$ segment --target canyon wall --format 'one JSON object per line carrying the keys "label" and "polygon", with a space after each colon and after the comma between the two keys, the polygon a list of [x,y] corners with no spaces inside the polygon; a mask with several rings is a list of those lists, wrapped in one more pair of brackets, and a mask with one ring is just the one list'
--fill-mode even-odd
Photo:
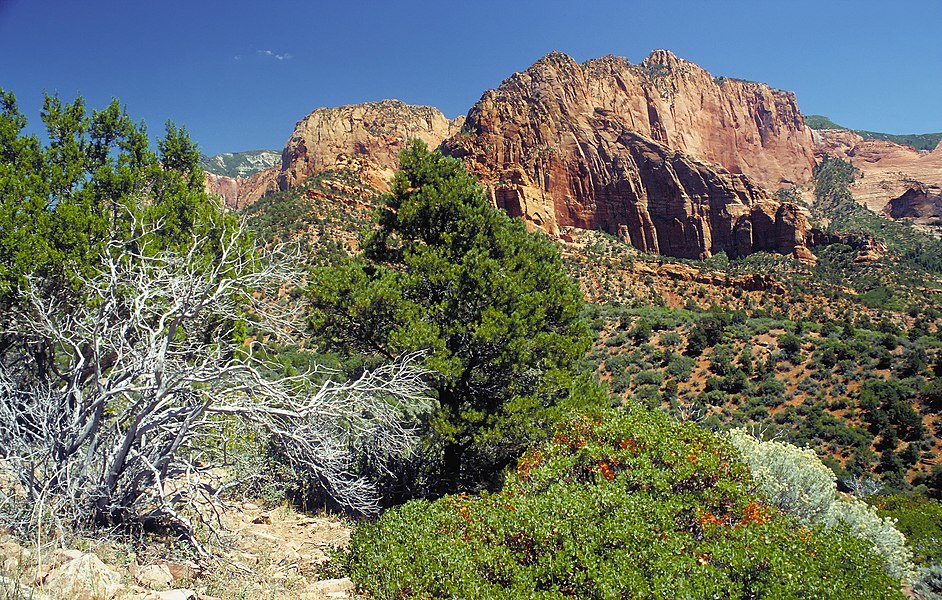
{"label": "canyon wall", "polygon": [[239,210],[255,202],[266,194],[278,191],[277,179],[280,172],[280,166],[276,165],[245,177],[232,177],[205,173],[204,178],[205,186],[208,192],[219,197],[225,206],[233,210]]}
{"label": "canyon wall", "polygon": [[462,132],[443,142],[444,152],[463,159],[488,187],[496,205],[553,234],[565,226],[602,230],[619,235],[643,251],[700,259],[721,251],[737,257],[763,249],[811,258],[806,246],[812,230],[799,207],[772,199],[762,186],[807,182],[813,166],[810,136],[792,96],[760,84],[715,81],[704,70],[659,50],[637,67],[620,58],[608,57],[579,64],[564,54],[552,53],[485,94],[470,111]]}
{"label": "canyon wall", "polygon": [[939,226],[942,213],[940,202],[942,195],[942,143],[930,153],[884,140],[867,140],[852,131],[832,129],[814,131],[815,148],[820,158],[827,154],[847,160],[860,170],[860,174],[850,188],[856,200],[879,214],[893,218],[913,219],[919,224]]}

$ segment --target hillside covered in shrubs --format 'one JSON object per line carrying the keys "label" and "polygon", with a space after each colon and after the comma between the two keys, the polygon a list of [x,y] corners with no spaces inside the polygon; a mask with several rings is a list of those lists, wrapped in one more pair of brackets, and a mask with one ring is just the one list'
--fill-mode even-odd
{"label": "hillside covered in shrubs", "polygon": [[189,555],[209,565],[220,525],[213,510],[229,493],[345,513],[358,521],[348,547],[335,553],[324,573],[348,574],[365,597],[624,598],[898,598],[904,588],[938,595],[939,395],[938,267],[930,255],[932,240],[896,235],[878,264],[861,265],[858,241],[879,235],[868,215],[849,212],[838,176],[825,185],[828,164],[820,170],[819,209],[831,213],[833,244],[819,249],[815,267],[768,255],[697,263],[646,256],[609,236],[584,231],[562,244],[497,210],[463,164],[415,142],[404,151],[389,194],[364,199],[343,170],[324,172],[297,189],[270,195],[241,215],[225,212],[204,192],[197,150],[184,131],[171,126],[152,152],[145,133],[116,104],[87,114],[83,103],[46,99],[47,143],[27,134],[13,95],[4,92],[0,128],[0,320],[0,434],[5,474],[0,517],[21,537],[55,539],[109,528],[127,535],[147,531],[184,544]]}

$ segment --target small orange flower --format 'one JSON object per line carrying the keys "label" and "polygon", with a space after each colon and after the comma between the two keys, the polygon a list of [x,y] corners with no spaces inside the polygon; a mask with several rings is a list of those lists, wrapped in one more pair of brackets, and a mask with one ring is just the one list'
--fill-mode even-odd
{"label": "small orange flower", "polygon": [[603,461],[598,464],[598,469],[600,473],[606,480],[611,481],[615,479],[615,473],[611,466],[606,462]]}
{"label": "small orange flower", "polygon": [[709,511],[698,516],[698,522],[702,525],[722,526],[730,524],[730,516],[726,515],[721,517],[715,515]]}
{"label": "small orange flower", "polygon": [[762,525],[767,522],[769,517],[768,511],[758,501],[752,501],[744,508],[744,514],[741,524],[748,524],[753,523]]}

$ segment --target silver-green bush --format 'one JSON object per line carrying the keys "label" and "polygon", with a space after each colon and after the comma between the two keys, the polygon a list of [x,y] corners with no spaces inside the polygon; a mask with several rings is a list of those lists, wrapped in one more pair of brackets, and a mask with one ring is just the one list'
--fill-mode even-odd
{"label": "silver-green bush", "polygon": [[757,491],[779,509],[793,514],[806,524],[845,528],[853,536],[873,544],[874,551],[884,557],[889,573],[897,577],[911,578],[914,571],[912,552],[907,545],[905,536],[895,528],[893,520],[879,517],[874,508],[855,498],[842,496],[838,493],[834,474],[825,466],[812,450],[777,441],[761,441],[740,427],[728,433],[730,440],[751,470]]}

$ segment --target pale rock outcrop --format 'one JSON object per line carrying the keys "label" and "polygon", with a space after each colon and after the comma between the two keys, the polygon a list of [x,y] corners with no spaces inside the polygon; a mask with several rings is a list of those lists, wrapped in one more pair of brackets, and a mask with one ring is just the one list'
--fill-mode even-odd
{"label": "pale rock outcrop", "polygon": [[120,574],[102,562],[96,555],[87,554],[69,561],[56,568],[49,574],[44,583],[43,590],[54,592],[57,598],[81,598],[89,600],[108,600],[114,597],[123,587]]}
{"label": "pale rock outcrop", "polygon": [[364,175],[383,188],[398,166],[398,154],[412,138],[422,139],[431,149],[437,147],[442,141],[460,130],[464,118],[449,120],[438,109],[427,106],[412,106],[396,100],[384,101],[330,108],[318,108],[298,123],[283,151],[281,168],[277,179],[279,188],[283,190],[297,185],[312,175],[330,168],[341,160],[355,156],[368,159],[373,172]]}
{"label": "pale rock outcrop", "polygon": [[166,564],[151,564],[139,567],[134,574],[135,580],[141,585],[151,589],[158,589],[168,587],[174,583],[174,578],[170,570]]}

